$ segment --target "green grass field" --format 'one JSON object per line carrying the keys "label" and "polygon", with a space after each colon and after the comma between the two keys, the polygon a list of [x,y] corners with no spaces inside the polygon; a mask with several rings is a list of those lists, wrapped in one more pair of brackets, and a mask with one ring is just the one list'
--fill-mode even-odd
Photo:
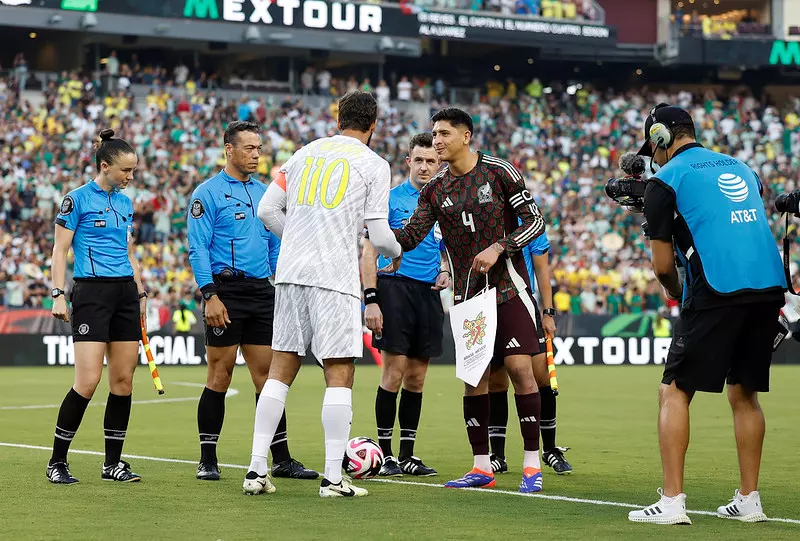
{"label": "green grass field", "polygon": [[[768,429],[761,485],[762,499],[768,516],[795,520],[748,525],[693,513],[694,526],[664,527],[628,523],[626,504],[653,504],[661,472],[655,428],[658,367],[561,367],[558,425],[559,444],[573,447],[568,455],[576,473],[560,478],[545,468],[544,497],[527,497],[516,493],[522,454],[517,422],[510,425],[507,453],[513,472],[499,477],[496,490],[455,491],[442,489],[440,484],[467,471],[472,463],[461,414],[461,385],[450,366],[434,366],[429,373],[416,452],[441,473],[416,484],[363,482],[371,496],[357,500],[322,500],[317,496],[318,482],[276,480],[277,494],[249,498],[242,495],[243,466],[222,467],[223,480],[216,483],[195,481],[195,462],[199,455],[196,428],[196,401],[205,378],[205,367],[160,367],[167,394],[158,400],[145,366],[138,370],[133,400],[153,402],[134,405],[125,453],[142,457],[128,459],[145,480],[139,484],[122,485],[100,481],[101,455],[70,453],[71,470],[82,482],[73,486],[53,486],[44,476],[58,407],[11,409],[18,406],[57,405],[73,381],[71,368],[3,368],[0,377],[0,539],[195,539],[202,540],[271,539],[349,539],[355,535],[373,539],[443,540],[540,538],[549,539],[711,539],[800,539],[800,495],[796,389],[800,388],[800,367],[776,367],[773,372],[773,392],[762,397]],[[686,489],[689,509],[709,511],[728,501],[738,484],[731,415],[722,395],[699,395],[695,400]],[[318,368],[304,367],[288,399],[289,437],[292,454],[309,466],[322,468],[324,451],[320,412],[324,381]],[[221,463],[248,465],[255,405],[252,385],[245,367],[237,367],[226,407],[226,420],[218,451]],[[374,398],[380,374],[377,366],[359,366],[356,373],[352,435],[375,437]],[[103,406],[89,407],[72,450],[103,451]],[[104,402],[108,387],[102,383],[94,400]],[[622,505],[604,505],[571,499],[600,500]],[[4,444],[24,444],[48,449],[13,447]],[[177,459],[174,463],[143,458]]]}

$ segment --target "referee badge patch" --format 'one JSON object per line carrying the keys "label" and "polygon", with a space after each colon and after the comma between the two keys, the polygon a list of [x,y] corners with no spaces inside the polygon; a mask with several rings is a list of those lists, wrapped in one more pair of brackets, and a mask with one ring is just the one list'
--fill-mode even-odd
{"label": "referee badge patch", "polygon": [[65,196],[61,204],[59,211],[60,215],[69,215],[73,211],[74,207],[74,202],[71,196]]}
{"label": "referee badge patch", "polygon": [[84,323],[85,324],[81,324],[78,328],[78,332],[80,335],[84,335],[88,334],[89,330],[90,330],[89,325]]}
{"label": "referee badge patch", "polygon": [[204,214],[205,210],[203,204],[198,198],[192,201],[190,213],[193,218],[197,219],[201,218]]}

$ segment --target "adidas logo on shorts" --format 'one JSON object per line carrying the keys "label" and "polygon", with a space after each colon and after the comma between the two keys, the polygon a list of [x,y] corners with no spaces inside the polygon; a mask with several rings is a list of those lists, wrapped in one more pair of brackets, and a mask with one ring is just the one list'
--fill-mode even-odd
{"label": "adidas logo on shorts", "polygon": [[522,346],[519,343],[516,339],[512,337],[510,341],[508,343],[506,347],[506,349],[517,348]]}

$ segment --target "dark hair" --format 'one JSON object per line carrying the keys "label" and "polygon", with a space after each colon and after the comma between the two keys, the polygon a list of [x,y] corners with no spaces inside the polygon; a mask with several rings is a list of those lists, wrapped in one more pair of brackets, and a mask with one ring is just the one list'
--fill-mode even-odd
{"label": "dark hair", "polygon": [[353,130],[364,133],[368,132],[377,119],[377,103],[375,99],[371,94],[356,90],[347,93],[339,100],[338,107],[338,121],[340,130]]}
{"label": "dark hair", "polygon": [[685,123],[687,124],[679,124],[671,127],[673,134],[674,139],[678,139],[682,137],[689,137],[696,140],[696,135],[695,126],[692,124]]}
{"label": "dark hair", "polygon": [[228,125],[224,133],[224,139],[223,137],[224,144],[229,144],[233,145],[237,142],[238,134],[242,132],[251,132],[260,135],[260,130],[257,123],[246,121],[234,121]]}
{"label": "dark hair", "polygon": [[104,160],[107,164],[112,165],[119,156],[127,154],[136,154],[134,148],[126,141],[122,139],[114,137],[115,132],[110,129],[104,129],[99,134],[99,140],[95,145],[96,151],[95,156],[96,166],[99,171],[101,164]]}
{"label": "dark hair", "polygon": [[463,110],[451,107],[442,109],[433,115],[431,119],[432,123],[439,121],[447,121],[454,127],[464,127],[471,133],[473,133],[473,124],[471,116]]}
{"label": "dark hair", "polygon": [[424,132],[426,133],[420,133],[415,135],[410,139],[408,147],[408,153],[411,153],[415,147],[419,147],[430,148],[433,146],[433,138],[431,133]]}

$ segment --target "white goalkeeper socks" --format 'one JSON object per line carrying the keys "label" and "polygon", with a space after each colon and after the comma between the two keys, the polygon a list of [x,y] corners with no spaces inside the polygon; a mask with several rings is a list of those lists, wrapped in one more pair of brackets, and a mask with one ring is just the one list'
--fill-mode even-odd
{"label": "white goalkeeper socks", "polygon": [[334,484],[338,484],[342,479],[342,463],[349,435],[352,418],[352,390],[344,387],[331,387],[326,389],[322,407],[322,420],[325,436],[325,447],[326,453],[324,475],[325,479]]}
{"label": "white goalkeeper socks", "polygon": [[268,465],[267,458],[272,441],[285,408],[285,403],[290,387],[278,380],[268,379],[263,388],[258,401],[255,418],[251,461],[249,470],[254,471],[260,476],[266,475],[268,471]]}

